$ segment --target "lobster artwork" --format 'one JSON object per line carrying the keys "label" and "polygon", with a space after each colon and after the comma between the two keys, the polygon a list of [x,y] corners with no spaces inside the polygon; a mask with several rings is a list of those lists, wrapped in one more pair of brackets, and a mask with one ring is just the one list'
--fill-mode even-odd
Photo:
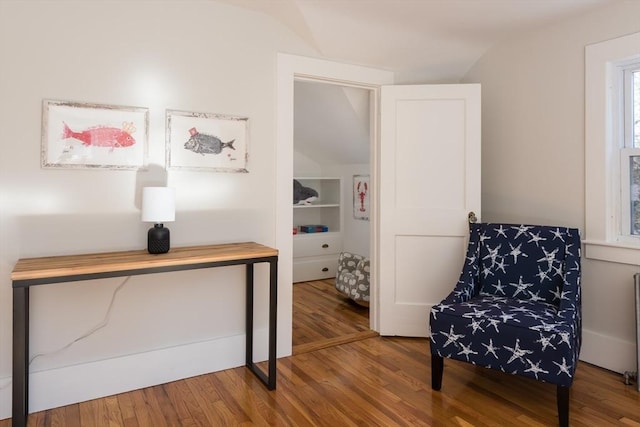
{"label": "lobster artwork", "polygon": [[360,202],[360,206],[359,211],[361,212],[365,212],[366,210],[364,206],[364,201],[368,191],[368,184],[365,182],[361,181],[357,183],[357,187],[356,188],[358,196]]}

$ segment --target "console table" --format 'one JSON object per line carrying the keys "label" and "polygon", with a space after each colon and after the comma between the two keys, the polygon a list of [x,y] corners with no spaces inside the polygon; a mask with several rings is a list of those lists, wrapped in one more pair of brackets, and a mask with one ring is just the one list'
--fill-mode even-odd
{"label": "console table", "polygon": [[[241,243],[171,248],[170,253],[153,255],[144,250],[20,259],[11,274],[13,290],[13,358],[12,423],[14,427],[25,427],[28,414],[29,364],[29,291],[31,286],[94,279],[126,276],[246,264],[246,366],[272,391],[276,386],[276,322],[277,300],[277,270],[278,250],[251,242]],[[269,263],[269,323],[268,372],[266,375],[253,361],[253,316],[254,294],[254,272],[253,265],[257,263]]]}

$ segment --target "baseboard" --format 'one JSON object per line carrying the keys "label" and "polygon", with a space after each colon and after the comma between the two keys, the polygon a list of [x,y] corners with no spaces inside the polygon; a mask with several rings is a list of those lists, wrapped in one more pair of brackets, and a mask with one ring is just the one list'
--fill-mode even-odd
{"label": "baseboard", "polygon": [[[222,338],[103,360],[77,365],[30,373],[29,412],[31,413],[160,384],[245,365],[245,334],[236,336]],[[0,382],[0,419],[11,418],[11,378],[2,378]],[[256,331],[254,338],[254,361],[266,360],[267,356],[266,343],[267,335]]]}
{"label": "baseboard", "polygon": [[637,371],[636,347],[636,343],[623,340],[583,329],[582,334],[583,339],[581,349],[580,360],[615,372],[622,373],[626,371]]}

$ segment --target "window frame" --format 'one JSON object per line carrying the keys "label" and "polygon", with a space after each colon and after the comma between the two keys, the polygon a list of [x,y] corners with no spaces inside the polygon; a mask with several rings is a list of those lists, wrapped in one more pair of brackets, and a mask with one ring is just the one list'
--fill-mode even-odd
{"label": "window frame", "polygon": [[630,224],[630,205],[628,201],[624,206],[629,207],[625,215],[622,200],[629,195],[630,185],[624,185],[622,180],[629,177],[629,155],[636,153],[635,149],[624,148],[623,97],[624,71],[633,63],[640,62],[640,32],[622,37],[587,46],[585,50],[585,205],[586,233],[584,241],[585,247],[585,257],[615,262],[640,265],[640,236],[623,235],[622,224]]}
{"label": "window frame", "polygon": [[630,147],[626,142],[631,141],[631,146],[633,146],[634,132],[634,127],[633,123],[634,119],[634,100],[633,96],[626,96],[634,89],[633,78],[634,72],[640,72],[640,58],[637,58],[637,60],[620,67],[622,72],[622,100],[623,122],[622,124],[624,131],[623,137],[625,142],[625,146]]}
{"label": "window frame", "polygon": [[633,234],[631,228],[631,187],[630,164],[632,157],[640,157],[640,147],[635,147],[634,140],[634,96],[629,94],[634,90],[633,73],[640,70],[640,57],[627,61],[622,61],[614,64],[616,74],[614,81],[614,102],[612,116],[615,128],[616,145],[619,147],[620,153],[619,175],[620,173],[619,190],[615,193],[621,195],[615,206],[619,206],[617,232],[619,241],[631,243],[640,245],[640,234]]}

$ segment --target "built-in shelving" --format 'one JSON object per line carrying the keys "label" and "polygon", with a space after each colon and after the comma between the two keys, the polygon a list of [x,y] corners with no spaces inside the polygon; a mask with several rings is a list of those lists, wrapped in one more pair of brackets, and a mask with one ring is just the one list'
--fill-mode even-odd
{"label": "built-in shelving", "polygon": [[293,281],[298,282],[335,277],[338,257],[342,247],[341,178],[331,177],[295,177],[303,186],[312,188],[318,192],[318,199],[309,204],[299,204],[293,205],[293,227],[298,228],[302,225],[323,225],[328,227],[328,232],[306,233],[298,233],[294,235],[293,248]]}
{"label": "built-in shelving", "polygon": [[327,225],[329,232],[341,232],[341,179],[332,177],[298,177],[293,179],[297,179],[303,186],[312,188],[317,191],[319,195],[317,200],[309,204],[300,205],[300,204],[293,205],[293,226],[298,227],[302,225],[316,224]]}

